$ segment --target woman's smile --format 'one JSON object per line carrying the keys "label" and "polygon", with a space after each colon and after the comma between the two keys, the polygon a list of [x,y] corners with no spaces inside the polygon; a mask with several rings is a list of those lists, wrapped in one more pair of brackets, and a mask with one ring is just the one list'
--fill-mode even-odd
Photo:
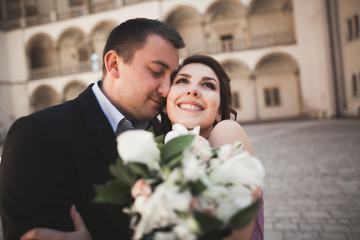
{"label": "woman's smile", "polygon": [[188,111],[188,110],[193,111],[201,111],[205,109],[201,106],[202,105],[191,103],[182,103],[178,104],[178,106],[180,109]]}

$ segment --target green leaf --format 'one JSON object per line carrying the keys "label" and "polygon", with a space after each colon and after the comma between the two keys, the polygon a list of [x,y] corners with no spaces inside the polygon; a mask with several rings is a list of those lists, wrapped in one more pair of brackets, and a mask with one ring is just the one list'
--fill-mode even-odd
{"label": "green leaf", "polygon": [[257,213],[259,205],[260,205],[260,200],[258,200],[248,207],[242,210],[237,212],[230,220],[229,224],[233,230],[239,230],[247,226],[255,217]]}
{"label": "green leaf", "polygon": [[128,167],[131,172],[145,179],[147,179],[152,178],[149,172],[149,171],[148,167],[144,164],[140,163],[129,163],[125,166]]}
{"label": "green leaf", "polygon": [[191,134],[189,135],[185,135],[175,138],[171,140],[166,144],[163,147],[161,151],[161,163],[164,164],[168,163],[170,161],[175,157],[176,157],[182,153],[191,143],[195,136]]}
{"label": "green leaf", "polygon": [[146,130],[147,131],[153,133],[154,137],[155,135],[155,131],[153,127],[151,127]]}
{"label": "green leaf", "polygon": [[209,214],[205,212],[194,210],[194,216],[199,225],[201,229],[202,234],[205,235],[210,232],[215,231],[215,230],[220,228],[223,224],[223,221],[222,221],[214,216]]}
{"label": "green leaf", "polygon": [[125,182],[118,179],[114,179],[109,181],[104,185],[95,185],[95,190],[97,194],[94,200],[94,202],[101,203],[108,203],[120,205],[121,204],[126,204],[130,202],[131,200],[131,185]]}
{"label": "green leaf", "polygon": [[163,145],[164,137],[164,135],[160,135],[155,137],[154,138],[155,142],[159,145],[159,144],[162,145]]}
{"label": "green leaf", "polygon": [[207,188],[205,184],[200,180],[195,181],[197,182],[192,182],[190,185],[190,190],[193,196],[197,196],[198,195],[202,192]]}
{"label": "green leaf", "polygon": [[129,171],[128,167],[125,165],[120,157],[118,157],[116,164],[117,165],[110,165],[110,173],[116,178],[122,181],[128,183],[126,184],[132,185],[136,179],[136,175],[131,171]]}

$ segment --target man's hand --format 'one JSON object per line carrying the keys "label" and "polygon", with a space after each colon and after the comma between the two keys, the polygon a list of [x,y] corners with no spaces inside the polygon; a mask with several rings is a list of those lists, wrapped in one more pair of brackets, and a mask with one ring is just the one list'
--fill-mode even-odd
{"label": "man's hand", "polygon": [[21,240],[92,240],[91,236],[86,227],[83,221],[81,216],[76,210],[75,206],[73,204],[70,210],[70,215],[73,221],[75,231],[71,232],[63,232],[61,231],[44,228],[36,228],[29,231],[24,234],[20,239]]}

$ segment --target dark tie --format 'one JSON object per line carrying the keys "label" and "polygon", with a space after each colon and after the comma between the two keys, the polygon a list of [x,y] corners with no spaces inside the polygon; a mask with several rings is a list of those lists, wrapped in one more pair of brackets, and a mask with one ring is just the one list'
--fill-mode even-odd
{"label": "dark tie", "polygon": [[123,118],[119,123],[115,132],[116,136],[117,136],[121,133],[128,130],[134,130],[135,128],[130,121],[125,118]]}

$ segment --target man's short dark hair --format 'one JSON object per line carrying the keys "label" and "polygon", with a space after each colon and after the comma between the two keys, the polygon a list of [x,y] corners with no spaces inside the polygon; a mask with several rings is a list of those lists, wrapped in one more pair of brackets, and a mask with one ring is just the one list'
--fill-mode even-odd
{"label": "man's short dark hair", "polygon": [[[185,46],[184,42],[181,36],[177,31],[177,30],[170,25],[164,22],[157,20],[148,19],[144,18],[134,18],[136,19],[131,19],[124,22],[119,25],[112,30],[109,35],[103,51],[103,61],[105,56],[108,51],[112,50],[116,51],[119,56],[123,58],[126,63],[129,63],[132,59],[136,51],[142,47],[145,43],[148,35],[153,34],[157,35],[172,43],[175,48],[179,49]],[[104,62],[103,64],[102,69],[104,77],[106,74],[106,68]]]}

